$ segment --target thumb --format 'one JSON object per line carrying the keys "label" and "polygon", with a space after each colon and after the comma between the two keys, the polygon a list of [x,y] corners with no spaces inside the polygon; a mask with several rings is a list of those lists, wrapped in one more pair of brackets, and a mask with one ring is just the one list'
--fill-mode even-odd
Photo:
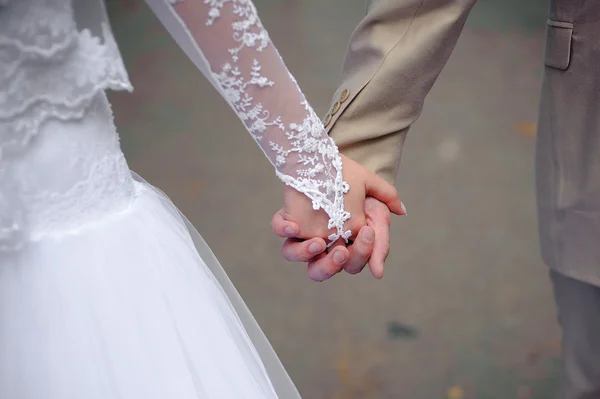
{"label": "thumb", "polygon": [[375,198],[381,202],[385,203],[391,212],[397,215],[403,215],[406,213],[398,196],[398,193],[395,187],[374,173],[369,171],[369,172],[365,181],[366,196]]}

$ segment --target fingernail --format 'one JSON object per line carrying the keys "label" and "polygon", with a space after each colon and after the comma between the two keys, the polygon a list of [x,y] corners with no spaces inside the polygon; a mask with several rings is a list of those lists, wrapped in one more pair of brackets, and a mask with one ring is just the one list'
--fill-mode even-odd
{"label": "fingernail", "polygon": [[374,239],[374,232],[372,229],[368,228],[363,232],[362,237],[363,240],[368,243],[372,242]]}
{"label": "fingernail", "polygon": [[405,217],[407,215],[407,211],[405,206],[403,202],[401,202],[401,207],[403,211]]}
{"label": "fingernail", "polygon": [[346,258],[346,256],[344,252],[340,250],[338,251],[336,251],[333,256],[333,259],[336,264],[342,264],[345,262]]}
{"label": "fingernail", "polygon": [[321,252],[323,249],[321,244],[317,242],[314,242],[310,244],[309,248],[309,252],[315,254]]}
{"label": "fingernail", "polygon": [[291,227],[290,228],[289,226],[284,228],[284,232],[289,235],[293,235],[295,234],[295,230]]}

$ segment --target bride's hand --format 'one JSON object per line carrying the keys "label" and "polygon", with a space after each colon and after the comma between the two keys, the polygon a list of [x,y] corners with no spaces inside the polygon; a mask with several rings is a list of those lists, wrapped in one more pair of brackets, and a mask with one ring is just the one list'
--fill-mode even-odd
{"label": "bride's hand", "polygon": [[[346,223],[343,229],[352,231],[351,241],[355,239],[359,231],[366,225],[364,209],[364,205],[366,197],[372,197],[386,204],[391,212],[400,215],[404,214],[396,189],[377,175],[342,154],[344,180],[350,184],[350,190],[344,197],[345,210],[351,213],[351,217]],[[280,213],[284,219],[295,223],[298,230],[293,232],[294,237],[305,239],[312,239],[311,247],[316,255],[325,250],[325,242],[328,242],[328,236],[336,231],[327,228],[329,217],[323,210],[315,211],[312,207],[312,202],[303,194],[288,186],[284,188],[284,206]],[[345,246],[339,245],[335,250],[334,256],[347,258],[348,252]]]}

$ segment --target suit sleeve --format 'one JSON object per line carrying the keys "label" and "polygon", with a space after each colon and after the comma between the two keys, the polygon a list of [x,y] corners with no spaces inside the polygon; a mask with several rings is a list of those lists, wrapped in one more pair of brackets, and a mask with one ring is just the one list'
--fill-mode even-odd
{"label": "suit sleeve", "polygon": [[342,83],[334,97],[330,109],[323,122],[330,135],[336,142],[341,152],[393,183],[395,179],[406,134],[421,112],[425,98],[451,55],[468,15],[476,0],[374,0],[369,2],[367,14],[358,26],[351,37],[342,71]]}

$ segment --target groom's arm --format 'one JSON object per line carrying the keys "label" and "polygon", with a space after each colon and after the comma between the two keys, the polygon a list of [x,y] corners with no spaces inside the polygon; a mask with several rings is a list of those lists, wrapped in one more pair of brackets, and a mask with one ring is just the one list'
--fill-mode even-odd
{"label": "groom's arm", "polygon": [[342,83],[335,95],[330,109],[323,122],[342,152],[392,183],[395,179],[405,138],[409,128],[419,116],[425,98],[448,59],[460,35],[468,14],[476,0],[370,0],[365,18],[360,23],[351,37],[342,73]]}
{"label": "groom's arm", "polygon": [[[361,22],[351,38],[342,74],[343,83],[335,95],[329,112],[322,121],[342,152],[386,179],[392,183],[396,176],[402,148],[407,131],[420,114],[425,98],[449,57],[456,43],[468,14],[476,0],[370,0],[366,17]],[[350,255],[343,268],[353,274],[360,271],[367,262],[382,272],[384,262],[389,252],[389,210],[381,203],[371,201],[369,207],[365,206],[367,218],[375,232],[375,240],[368,243],[358,241],[350,246]],[[285,258],[290,261],[308,261],[310,268],[326,271],[340,270],[341,265],[336,265],[331,254],[315,256],[309,252],[309,248],[314,239],[300,242],[283,231],[286,223],[278,222],[277,215],[273,219],[274,230],[280,237],[292,237],[285,243],[282,249]]]}

